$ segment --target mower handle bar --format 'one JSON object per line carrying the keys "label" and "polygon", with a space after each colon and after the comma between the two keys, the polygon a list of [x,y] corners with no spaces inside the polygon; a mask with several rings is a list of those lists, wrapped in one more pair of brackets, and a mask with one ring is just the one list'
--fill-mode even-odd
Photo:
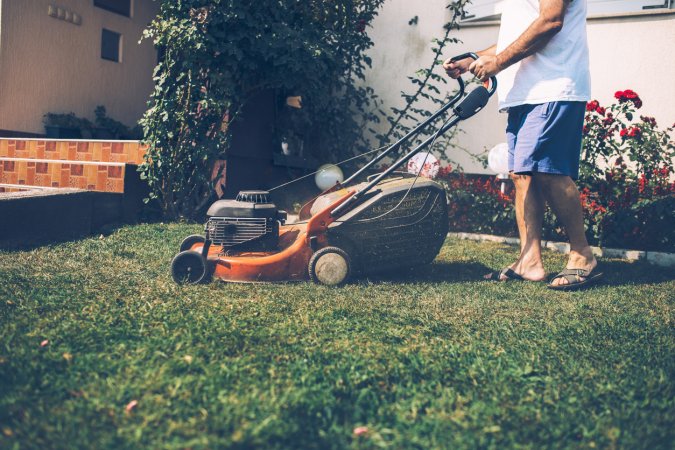
{"label": "mower handle bar", "polygon": [[[488,89],[490,96],[495,92],[497,85],[497,81],[496,76],[492,75],[488,80],[484,82],[484,86]],[[480,57],[474,52],[468,52],[451,58],[450,61],[453,62],[459,61],[467,58],[471,58],[476,61]],[[459,80],[462,77],[458,77]]]}
{"label": "mower handle bar", "polygon": [[[486,83],[474,90],[453,110],[455,116],[448,121],[436,132],[377,176],[364,187],[331,211],[331,216],[337,217],[362,197],[383,179],[394,171],[430,144],[435,141],[437,137],[443,134],[462,120],[468,119],[482,109],[496,90],[497,84],[497,79],[493,75],[489,81],[489,88]],[[421,129],[428,125],[453,106],[464,95],[464,83],[461,77],[458,77],[459,91],[448,103],[406,135],[375,158],[342,183],[343,187],[352,181],[368,168],[388,154],[399,147],[412,136],[418,134]],[[470,57],[474,59],[479,59],[477,54],[470,52],[451,58],[452,62]]]}

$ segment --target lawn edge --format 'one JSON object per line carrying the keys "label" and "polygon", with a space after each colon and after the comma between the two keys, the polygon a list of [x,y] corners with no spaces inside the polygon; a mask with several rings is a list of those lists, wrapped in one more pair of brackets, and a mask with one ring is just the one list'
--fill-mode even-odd
{"label": "lawn edge", "polygon": [[[624,259],[633,261],[644,260],[656,265],[666,267],[675,267],[675,253],[633,250],[627,249],[606,248],[591,246],[592,250],[595,256],[599,257],[616,258]],[[510,245],[519,245],[520,239],[513,237],[508,237],[486,234],[462,232],[449,232],[448,237],[465,240],[470,240],[482,242],[488,241],[491,242],[504,243]],[[543,247],[559,253],[569,253],[569,243],[551,241],[542,241]]]}

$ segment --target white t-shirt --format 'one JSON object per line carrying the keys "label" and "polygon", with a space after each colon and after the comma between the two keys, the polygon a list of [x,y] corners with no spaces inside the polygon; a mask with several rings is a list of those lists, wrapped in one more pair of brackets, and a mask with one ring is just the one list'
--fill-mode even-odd
{"label": "white t-shirt", "polygon": [[[562,29],[539,51],[502,71],[497,75],[499,106],[500,111],[506,110],[510,107],[525,104],[538,104],[555,101],[590,101],[590,83],[589,60],[586,30],[586,0],[572,0],[566,8]],[[507,0],[503,9],[497,47],[497,53],[501,52],[517,39],[539,15],[539,0]]]}

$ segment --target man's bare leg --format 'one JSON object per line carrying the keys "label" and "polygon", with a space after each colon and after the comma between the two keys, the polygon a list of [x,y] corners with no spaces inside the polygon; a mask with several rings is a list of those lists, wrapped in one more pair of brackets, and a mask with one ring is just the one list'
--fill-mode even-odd
{"label": "man's bare leg", "polygon": [[[596,267],[597,262],[588,243],[586,238],[579,192],[573,180],[569,176],[538,173],[535,177],[537,184],[541,186],[546,199],[558,218],[563,224],[570,240],[570,253],[566,268],[571,269],[584,269],[590,271]],[[552,281],[553,285],[568,284],[567,280],[563,278],[558,278]]]}
{"label": "man's bare leg", "polygon": [[[508,267],[527,280],[534,281],[540,281],[546,277],[541,257],[541,237],[545,203],[543,196],[535,178],[529,175],[512,174],[511,178],[513,179],[516,191],[515,205],[516,209],[516,216],[521,246],[521,252],[518,260]],[[486,280],[491,276],[485,275]],[[501,279],[506,279],[503,275]]]}

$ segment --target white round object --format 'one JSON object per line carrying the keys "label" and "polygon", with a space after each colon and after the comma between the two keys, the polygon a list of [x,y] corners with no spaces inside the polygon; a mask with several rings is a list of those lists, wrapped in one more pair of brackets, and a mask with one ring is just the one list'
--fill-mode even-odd
{"label": "white round object", "polygon": [[440,168],[440,163],[434,155],[428,152],[421,152],[412,157],[408,162],[407,169],[409,173],[417,175],[418,173],[424,177],[433,179],[437,176]]}
{"label": "white round object", "polygon": [[489,151],[488,158],[488,165],[490,169],[497,174],[509,174],[508,159],[509,158],[508,151],[508,143],[500,143],[495,146]]}
{"label": "white round object", "polygon": [[315,182],[317,186],[320,190],[324,191],[334,186],[338,183],[344,181],[344,175],[342,171],[338,166],[331,164],[327,164],[320,166],[315,176]]}

